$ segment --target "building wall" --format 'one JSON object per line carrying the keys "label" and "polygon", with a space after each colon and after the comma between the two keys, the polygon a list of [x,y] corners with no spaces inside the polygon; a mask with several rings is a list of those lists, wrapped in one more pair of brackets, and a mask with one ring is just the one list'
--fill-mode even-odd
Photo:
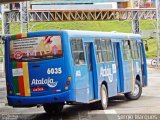
{"label": "building wall", "polygon": [[110,3],[96,4],[81,4],[77,5],[79,4],[69,5],[31,5],[31,9],[34,10],[95,10],[110,9],[117,9],[117,3],[115,2],[108,2]]}
{"label": "building wall", "polygon": [[33,0],[35,1],[30,3],[33,5],[34,4],[42,4],[40,5],[45,4],[83,4],[87,3],[85,4],[90,3],[100,3],[104,2],[102,3],[107,2],[126,2],[130,0],[45,0],[45,3],[44,0]]}

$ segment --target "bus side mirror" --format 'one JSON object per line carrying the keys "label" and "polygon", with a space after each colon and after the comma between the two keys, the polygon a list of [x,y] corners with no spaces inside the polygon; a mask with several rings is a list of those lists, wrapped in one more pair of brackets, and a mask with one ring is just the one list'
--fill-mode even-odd
{"label": "bus side mirror", "polygon": [[148,44],[145,44],[145,49],[148,53]]}

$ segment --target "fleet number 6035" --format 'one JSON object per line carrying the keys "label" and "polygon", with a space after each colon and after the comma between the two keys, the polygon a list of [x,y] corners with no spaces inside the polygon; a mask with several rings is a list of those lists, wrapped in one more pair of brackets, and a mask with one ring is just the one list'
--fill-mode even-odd
{"label": "fleet number 6035", "polygon": [[61,74],[62,73],[62,69],[60,68],[48,68],[47,73],[48,74]]}

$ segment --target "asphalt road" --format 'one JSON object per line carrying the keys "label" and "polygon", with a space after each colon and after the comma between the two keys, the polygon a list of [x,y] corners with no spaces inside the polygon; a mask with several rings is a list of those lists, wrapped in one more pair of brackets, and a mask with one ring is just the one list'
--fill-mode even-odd
{"label": "asphalt road", "polygon": [[[61,115],[50,115],[46,114],[42,107],[38,108],[37,107],[29,108],[13,108],[6,105],[7,101],[6,100],[5,79],[0,78],[0,115],[1,113],[0,119],[26,119],[26,120],[30,119],[43,120],[47,119],[51,120],[55,120],[59,119],[59,120],[63,119],[72,120],[81,119],[85,120],[90,119],[101,120],[107,120],[129,118],[131,119],[136,117],[139,120],[146,117],[142,116],[135,116],[135,114],[137,115],[141,114],[143,115],[154,114],[158,114],[160,115],[160,101],[159,103],[160,97],[160,69],[148,68],[149,85],[147,87],[143,88],[143,92],[141,98],[138,100],[132,101],[126,100],[124,96],[122,95],[110,99],[109,102],[108,109],[106,110],[97,110],[94,108],[92,108],[88,105],[76,105],[72,106],[66,105]],[[160,116],[159,117],[155,116],[146,116],[151,118],[151,117],[158,120],[160,119]],[[129,115],[121,116],[121,114],[131,114]]]}

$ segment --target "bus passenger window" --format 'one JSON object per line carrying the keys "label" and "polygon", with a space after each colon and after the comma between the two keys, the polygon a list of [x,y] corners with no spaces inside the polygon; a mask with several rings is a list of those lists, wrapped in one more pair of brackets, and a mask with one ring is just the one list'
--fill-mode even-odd
{"label": "bus passenger window", "polygon": [[72,53],[74,61],[74,64],[77,65],[84,65],[85,64],[85,60],[83,46],[82,39],[76,38],[78,39],[72,39],[71,41]]}
{"label": "bus passenger window", "polygon": [[100,39],[97,39],[95,40],[96,48],[97,59],[98,63],[104,62],[103,61],[101,48]]}
{"label": "bus passenger window", "polygon": [[107,56],[107,50],[106,52],[107,48],[106,50],[106,44],[105,39],[101,39],[100,44],[101,44],[101,48],[103,60],[103,62],[106,62],[108,57]]}
{"label": "bus passenger window", "polygon": [[111,45],[111,40],[106,40],[106,45],[107,57],[107,61],[113,61],[114,60],[113,57],[113,53]]}
{"label": "bus passenger window", "polygon": [[131,50],[132,58],[134,59],[138,59],[139,57],[138,50],[138,46],[136,40],[132,40],[131,43]]}
{"label": "bus passenger window", "polygon": [[129,40],[125,40],[122,42],[123,50],[123,56],[124,60],[130,60],[131,58],[131,50],[130,41]]}
{"label": "bus passenger window", "polygon": [[80,52],[79,57],[79,64],[85,64],[84,52]]}
{"label": "bus passenger window", "polygon": [[108,39],[103,39],[105,38],[102,39],[100,38],[95,40],[96,47],[97,59],[99,63],[104,62],[113,61],[113,57],[111,45],[111,41]]}

